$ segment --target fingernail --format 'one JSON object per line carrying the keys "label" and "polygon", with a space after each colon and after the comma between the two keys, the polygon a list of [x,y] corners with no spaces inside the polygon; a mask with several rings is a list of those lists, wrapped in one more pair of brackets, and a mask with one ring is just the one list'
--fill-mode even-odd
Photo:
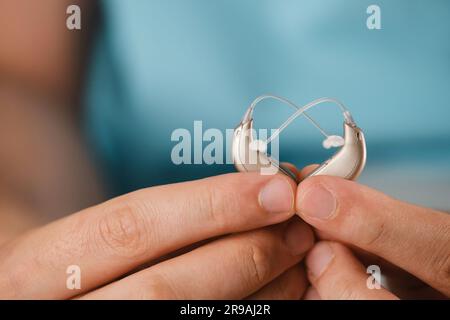
{"label": "fingernail", "polygon": [[285,242],[287,246],[290,250],[293,255],[298,255],[304,253],[310,249],[313,245],[314,241],[314,237],[311,228],[307,224],[297,217],[294,217],[287,227],[285,231]]}
{"label": "fingernail", "polygon": [[294,196],[292,188],[286,178],[276,177],[269,181],[263,188],[260,192],[259,196],[259,200],[262,207],[267,211],[273,213],[285,213],[293,210]]}
{"label": "fingernail", "polygon": [[304,195],[300,197],[299,202],[299,210],[301,214],[312,217],[322,219],[326,219],[332,216],[335,211],[336,205],[336,200],[333,194],[327,190],[324,186],[319,184],[313,186],[309,189],[305,191]]}
{"label": "fingernail", "polygon": [[324,242],[323,242],[316,245],[309,254],[306,260],[306,265],[310,274],[316,278],[320,276],[326,269],[331,262],[334,257],[333,251],[330,245]]}

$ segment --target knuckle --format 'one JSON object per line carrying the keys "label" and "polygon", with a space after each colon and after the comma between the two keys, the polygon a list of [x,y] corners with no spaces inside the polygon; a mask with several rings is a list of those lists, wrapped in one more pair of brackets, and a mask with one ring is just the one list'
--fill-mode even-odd
{"label": "knuckle", "polygon": [[227,214],[228,209],[233,201],[232,196],[231,198],[227,192],[221,192],[217,187],[206,185],[202,195],[200,195],[201,199],[199,200],[200,204],[200,211],[205,213],[207,215],[207,219],[213,223],[219,230],[225,230],[230,223],[230,220]]}
{"label": "knuckle", "polygon": [[362,245],[368,248],[381,248],[386,241],[388,237],[387,227],[385,222],[383,218],[373,218],[375,219],[371,222],[372,224],[366,228],[362,228],[360,229],[363,233],[360,238],[362,241]]}
{"label": "knuckle", "polygon": [[97,228],[97,232],[101,247],[110,249],[116,255],[124,257],[130,257],[137,258],[143,255],[148,250],[148,241],[149,237],[143,210],[138,204],[134,204],[123,202],[117,205],[106,209],[103,215],[100,217]]}
{"label": "knuckle", "polygon": [[268,249],[259,244],[255,243],[251,243],[243,249],[243,261],[244,266],[243,270],[245,274],[244,273],[244,277],[248,282],[250,286],[254,286],[266,282],[270,278],[271,270],[271,257]]}

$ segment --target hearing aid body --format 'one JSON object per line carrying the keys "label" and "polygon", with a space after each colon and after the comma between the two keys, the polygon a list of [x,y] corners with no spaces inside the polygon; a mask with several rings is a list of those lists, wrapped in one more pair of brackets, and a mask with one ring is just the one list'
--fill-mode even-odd
{"label": "hearing aid body", "polygon": [[[327,98],[321,98],[310,103],[301,108],[299,108],[291,102],[283,98],[269,95],[265,95],[257,98],[251,105],[244,116],[241,122],[236,128],[234,132],[232,151],[233,162],[238,171],[245,172],[259,171],[263,174],[273,174],[279,171],[299,182],[295,174],[277,160],[270,157],[267,153],[267,144],[271,141],[298,116],[303,115],[317,127],[326,137],[323,143],[324,147],[341,147],[332,157],[325,161],[317,168],[307,176],[324,175],[336,176],[351,180],[355,180],[363,170],[366,160],[366,146],[363,132],[356,125],[348,110],[339,102],[333,99]],[[253,134],[253,110],[258,102],[267,98],[273,98],[295,107],[298,110],[278,129],[277,133],[265,141],[255,140]],[[308,109],[323,102],[333,102],[338,104],[343,112],[344,120],[344,137],[331,135],[327,135],[314,120],[305,113]]]}

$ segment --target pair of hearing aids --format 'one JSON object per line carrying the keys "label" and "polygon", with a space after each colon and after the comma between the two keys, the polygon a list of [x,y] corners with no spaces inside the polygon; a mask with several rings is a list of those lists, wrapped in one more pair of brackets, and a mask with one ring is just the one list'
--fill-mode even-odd
{"label": "pair of hearing aids", "polygon": [[[302,114],[306,118],[326,137],[322,144],[326,148],[339,148],[332,157],[326,160],[322,163],[313,171],[307,176],[327,175],[340,177],[351,180],[355,180],[360,174],[365,166],[366,158],[366,146],[363,132],[356,124],[347,108],[343,104],[336,100],[331,98],[321,98],[313,101],[301,107],[284,98],[272,95],[264,95],[258,97],[253,101],[239,124],[234,131],[232,147],[232,158],[237,170],[241,172],[260,172],[263,174],[273,174],[279,171],[299,182],[297,176],[289,168],[270,156],[267,152],[267,145],[272,141],[294,120]],[[284,103],[296,109],[296,110],[275,132],[271,137],[264,141],[255,139],[253,125],[253,112],[257,104],[261,101],[267,99],[274,99]],[[341,110],[344,118],[343,129],[343,137],[335,135],[328,135],[318,124],[315,120],[306,113],[307,110],[324,102],[330,102],[336,104]]]}

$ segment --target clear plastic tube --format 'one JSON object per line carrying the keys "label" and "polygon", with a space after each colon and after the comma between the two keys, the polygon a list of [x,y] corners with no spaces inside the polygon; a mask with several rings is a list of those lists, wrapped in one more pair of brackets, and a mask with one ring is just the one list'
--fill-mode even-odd
{"label": "clear plastic tube", "polygon": [[336,104],[340,108],[347,123],[354,125],[354,122],[350,113],[346,107],[339,101],[335,99],[326,97],[320,98],[313,101],[301,107],[286,99],[278,96],[267,94],[269,95],[262,95],[258,97],[253,101],[244,117],[244,120],[251,118],[253,111],[257,104],[263,100],[268,99],[274,99],[284,103],[291,106],[297,110],[265,141],[266,145],[279,136],[280,133],[295,120],[298,116],[304,115],[325,137],[329,136],[320,126],[315,120],[306,113],[307,110],[322,103],[329,102]]}
{"label": "clear plastic tube", "polygon": [[[288,105],[292,107],[297,110],[301,108],[291,101],[282,97],[274,95],[266,94],[267,95],[262,95],[256,98],[251,104],[247,113],[245,117],[247,117],[253,113],[253,111],[258,103],[264,100],[269,99],[273,99],[279,101]],[[305,112],[301,113],[320,131],[323,136],[328,137],[328,135],[322,127],[311,117]]]}

